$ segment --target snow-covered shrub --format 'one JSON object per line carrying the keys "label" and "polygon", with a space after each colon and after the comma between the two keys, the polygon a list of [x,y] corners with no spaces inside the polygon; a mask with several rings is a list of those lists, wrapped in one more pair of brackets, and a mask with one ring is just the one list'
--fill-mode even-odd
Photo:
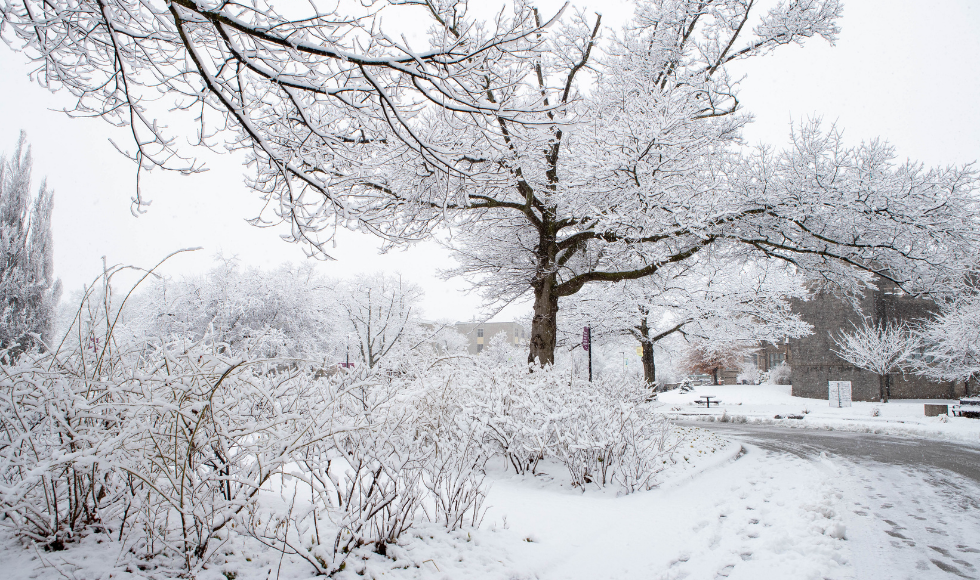
{"label": "snow-covered shrub", "polygon": [[653,403],[647,402],[646,386],[639,378],[628,380],[600,380],[593,383],[579,382],[563,385],[560,394],[564,411],[553,424],[554,440],[551,446],[555,455],[568,469],[573,485],[584,488],[588,483],[603,487],[615,481],[621,483],[626,493],[647,489],[654,484],[655,475],[664,468],[663,455],[669,455],[670,422],[654,412]]}
{"label": "snow-covered shrub", "polygon": [[[251,363],[220,356],[212,344],[197,343],[189,345],[163,344],[150,356],[148,365],[126,393],[127,416],[121,448],[127,460],[120,468],[143,485],[150,504],[170,507],[147,527],[158,535],[159,545],[174,549],[189,569],[208,558],[212,540],[225,526],[238,520],[239,514],[253,502],[265,483],[292,462],[310,439],[324,438],[341,428],[330,413],[333,402],[311,391],[317,387],[303,368],[284,369],[282,365]],[[145,557],[158,555],[148,548]]]}
{"label": "snow-covered shrub", "polygon": [[483,425],[472,417],[472,388],[464,381],[454,380],[460,368],[450,365],[441,368],[390,373],[382,366],[333,376],[330,385],[333,417],[349,427],[306,446],[296,468],[289,470],[296,496],[312,498],[304,506],[291,499],[288,510],[269,510],[253,515],[256,536],[270,545],[296,554],[310,562],[319,573],[328,574],[338,571],[352,551],[365,544],[382,554],[406,532],[422,514],[452,530],[467,525],[479,525],[486,495],[484,466],[488,456]]}
{"label": "snow-covered shrub", "polygon": [[791,385],[791,367],[785,363],[781,363],[770,370],[768,374],[768,383],[776,385]]}
{"label": "snow-covered shrub", "polygon": [[291,462],[307,440],[327,437],[337,422],[329,411],[333,401],[313,393],[312,371],[290,360],[276,363],[249,362],[233,356],[226,345],[208,341],[121,340],[117,334],[121,308],[129,294],[116,307],[109,279],[123,269],[108,269],[100,285],[87,292],[64,341],[45,355],[27,354],[0,368],[0,509],[4,510],[0,523],[20,536],[57,550],[86,528],[125,543],[125,554],[145,560],[156,558],[159,566],[177,565],[189,571],[208,559],[214,537],[251,505],[267,479]]}
{"label": "snow-covered shrub", "polygon": [[476,397],[473,389],[459,372],[459,365],[451,365],[433,378],[421,377],[422,387],[415,398],[413,414],[417,437],[427,451],[423,467],[423,483],[429,492],[431,509],[427,509],[428,519],[445,525],[449,530],[455,530],[465,525],[478,526],[482,519],[486,489],[484,485],[485,465],[492,451],[487,444],[485,425],[474,414]]}
{"label": "snow-covered shrub", "polygon": [[583,487],[587,484],[594,483],[601,488],[611,481],[616,462],[625,450],[626,443],[621,429],[632,406],[628,403],[607,401],[599,389],[592,389],[588,383],[567,384],[563,404],[552,424],[555,439],[551,445],[555,457],[563,463],[569,472],[573,486]]}
{"label": "snow-covered shrub", "polygon": [[553,384],[547,384],[553,373],[542,370],[531,374],[521,363],[498,365],[475,357],[471,363],[470,379],[473,384],[472,389],[478,395],[473,402],[472,415],[485,426],[484,436],[493,453],[501,454],[518,474],[532,473],[540,460],[549,452],[548,448],[553,436],[551,429],[551,411],[560,407],[560,401],[555,398],[558,393]]}
{"label": "snow-covered shrub", "polygon": [[112,305],[109,281],[115,269],[103,274],[102,284],[88,288],[63,341],[43,354],[32,350],[13,360],[0,358],[0,525],[51,550],[62,549],[86,528],[118,533],[136,509],[138,482],[118,467],[126,459],[121,450],[127,424],[126,389],[138,374],[121,362],[123,358],[138,359],[140,353],[110,340],[117,317]]}
{"label": "snow-covered shrub", "polygon": [[120,445],[121,427],[118,392],[104,374],[97,372],[86,376],[81,369],[68,367],[72,363],[97,361],[97,354],[89,352],[91,360],[70,359],[61,361],[51,354],[26,353],[12,365],[3,365],[0,375],[0,524],[50,549],[62,549],[86,526],[101,525],[118,517],[131,487],[125,477],[111,467]]}
{"label": "snow-covered shrub", "polygon": [[670,421],[663,414],[655,412],[652,404],[646,403],[636,406],[624,422],[621,431],[625,443],[622,454],[619,458],[615,479],[622,487],[625,493],[650,490],[656,483],[656,475],[666,468],[673,450],[680,444],[681,439],[672,428]]}
{"label": "snow-covered shrub", "polygon": [[611,375],[591,383],[573,378],[567,369],[552,367],[530,371],[521,363],[502,364],[487,357],[474,357],[457,364],[473,366],[469,369],[460,369],[456,384],[469,382],[473,386],[465,392],[472,397],[471,412],[474,419],[484,426],[484,437],[490,452],[500,454],[517,473],[533,472],[539,461],[549,456],[558,460],[568,469],[573,485],[584,487],[590,483],[600,487],[619,481],[627,492],[650,488],[657,472],[663,468],[664,456],[670,454],[670,426],[647,401],[649,391],[640,377],[630,380]]}
{"label": "snow-covered shrub", "polygon": [[296,463],[283,470],[283,490],[291,490],[287,508],[265,506],[250,513],[249,526],[254,536],[268,545],[305,558],[319,574],[332,574],[339,570],[350,552],[361,545],[372,545],[380,554],[412,526],[426,494],[421,480],[425,449],[413,436],[410,407],[402,396],[400,385],[381,369],[364,369],[334,375],[316,382],[313,391],[320,404],[310,406],[331,427],[303,433],[297,440]]}
{"label": "snow-covered shrub", "polygon": [[754,362],[749,361],[747,362],[743,362],[740,368],[740,372],[736,378],[736,382],[739,384],[749,383],[747,384],[759,384],[762,377],[758,367]]}

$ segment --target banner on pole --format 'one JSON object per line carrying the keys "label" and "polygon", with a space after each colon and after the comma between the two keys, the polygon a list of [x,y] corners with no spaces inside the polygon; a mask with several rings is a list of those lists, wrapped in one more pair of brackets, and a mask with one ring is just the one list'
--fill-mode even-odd
{"label": "banner on pole", "polygon": [[590,327],[586,326],[583,330],[582,342],[582,346],[585,351],[590,351],[591,343],[591,336]]}

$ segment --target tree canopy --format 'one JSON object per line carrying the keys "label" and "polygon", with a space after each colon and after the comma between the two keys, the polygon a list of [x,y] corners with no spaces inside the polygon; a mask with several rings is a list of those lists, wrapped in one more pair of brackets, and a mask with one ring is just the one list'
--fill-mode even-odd
{"label": "tree canopy", "polygon": [[[783,260],[811,276],[854,288],[876,272],[915,292],[947,283],[965,266],[963,250],[977,245],[976,173],[969,167],[926,169],[914,163],[895,163],[893,149],[879,141],[848,148],[836,132],[811,124],[799,128],[786,151],[745,149],[739,132],[750,119],[742,107],[729,64],[815,37],[835,41],[842,7],[838,0],[806,0],[762,8],[753,1],[637,0],[635,16],[620,32],[604,28],[601,17],[567,8],[550,18],[521,1],[486,22],[470,18],[465,1],[389,0],[347,14],[273,5],[176,0],[162,5],[140,0],[108,0],[81,5],[65,0],[11,0],[2,13],[6,40],[34,57],[44,84],[64,87],[78,97],[77,113],[95,115],[131,128],[137,145],[131,156],[144,168],[199,169],[162,129],[173,108],[195,113],[199,143],[218,147],[220,133],[229,135],[227,146],[249,150],[253,186],[291,227],[291,237],[320,256],[335,227],[373,232],[392,243],[414,243],[443,225],[451,230],[462,273],[482,286],[488,299],[506,301],[531,293],[535,299],[528,360],[547,364],[554,360],[559,302],[587,286],[653,277],[718,245],[740,248],[743,261]],[[430,24],[427,45],[419,48],[389,32],[379,16],[393,9],[411,10]]]}

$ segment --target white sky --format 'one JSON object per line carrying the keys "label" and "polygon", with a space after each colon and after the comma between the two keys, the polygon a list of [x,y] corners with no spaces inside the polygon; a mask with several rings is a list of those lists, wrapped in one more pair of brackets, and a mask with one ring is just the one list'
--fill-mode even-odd
{"label": "white sky", "polygon": [[[739,100],[757,119],[744,134],[749,142],[785,145],[790,123],[817,115],[843,129],[850,144],[882,136],[896,146],[900,159],[910,158],[931,165],[960,164],[980,160],[980,4],[969,0],[852,0],[845,5],[841,36],[835,48],[818,38],[803,48],[788,47],[735,69],[746,74]],[[157,171],[144,177],[144,195],[154,201],[146,214],[134,219],[128,202],[134,193],[135,167],[114,150],[108,138],[127,145],[126,134],[98,120],[70,119],[56,110],[72,104],[65,95],[53,95],[28,80],[26,58],[0,47],[0,151],[12,153],[19,130],[25,129],[33,149],[35,184],[45,177],[55,192],[54,230],[56,271],[68,290],[78,288],[101,272],[101,256],[111,262],[150,266],[175,249],[201,245],[205,250],[175,259],[166,271],[173,274],[201,272],[210,266],[216,253],[238,257],[243,263],[270,267],[285,261],[299,262],[306,259],[300,247],[280,241],[278,230],[252,228],[245,221],[261,210],[259,197],[244,186],[241,159],[226,155],[206,159],[211,172],[187,177]],[[378,257],[374,238],[347,233],[332,254],[338,259],[318,266],[325,274],[337,277],[379,270],[397,272],[426,288],[425,311],[430,318],[468,319],[479,312],[480,300],[476,295],[462,295],[463,280],[437,280],[435,270],[451,265],[451,258],[432,243]],[[630,9],[624,0],[579,3],[602,9],[605,22],[621,21]],[[508,319],[527,310],[527,305],[506,310],[498,319]],[[553,0],[538,3],[546,13],[561,4]]]}

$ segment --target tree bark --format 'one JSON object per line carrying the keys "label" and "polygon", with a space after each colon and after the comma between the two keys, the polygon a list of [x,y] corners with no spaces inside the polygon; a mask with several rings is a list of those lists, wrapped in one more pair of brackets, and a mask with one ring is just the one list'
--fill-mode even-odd
{"label": "tree bark", "polygon": [[532,286],[535,296],[529,349],[528,364],[543,366],[554,364],[557,334],[558,290],[558,279],[557,272],[558,258],[557,229],[554,216],[554,207],[543,212],[539,223],[535,225],[539,235],[536,251],[536,273]]}
{"label": "tree bark", "polygon": [[648,386],[652,387],[656,387],[656,372],[653,343],[650,339],[647,318],[644,316],[640,321],[640,325],[636,328],[639,332],[642,352],[641,357],[641,361],[644,373],[644,379]]}
{"label": "tree bark", "polygon": [[880,374],[879,377],[879,390],[880,398],[881,402],[885,403],[889,402],[888,401],[887,374]]}
{"label": "tree bark", "polygon": [[556,345],[557,327],[558,297],[555,292],[556,281],[554,274],[546,274],[534,283],[535,299],[531,327],[528,363],[542,366],[554,364],[554,353]]}

